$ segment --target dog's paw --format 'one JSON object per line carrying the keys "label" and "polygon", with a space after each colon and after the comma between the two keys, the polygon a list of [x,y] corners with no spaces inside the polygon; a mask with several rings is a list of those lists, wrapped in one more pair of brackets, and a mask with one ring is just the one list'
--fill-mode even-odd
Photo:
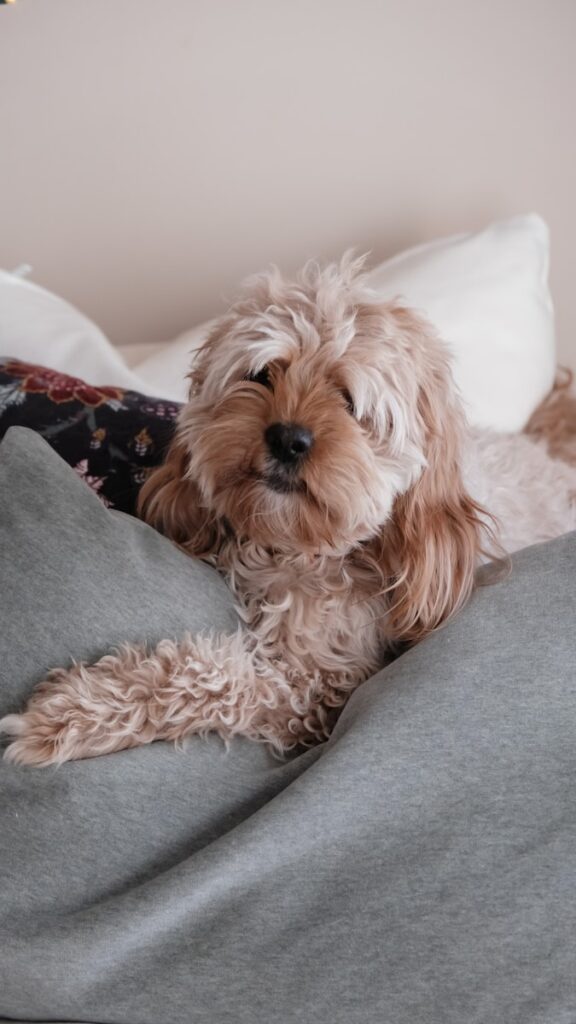
{"label": "dog's paw", "polygon": [[67,759],[62,749],[61,732],[41,719],[36,712],[31,711],[20,714],[12,714],[0,719],[0,733],[8,736],[11,740],[3,755],[5,760],[14,764],[42,766],[52,764],[59,764]]}

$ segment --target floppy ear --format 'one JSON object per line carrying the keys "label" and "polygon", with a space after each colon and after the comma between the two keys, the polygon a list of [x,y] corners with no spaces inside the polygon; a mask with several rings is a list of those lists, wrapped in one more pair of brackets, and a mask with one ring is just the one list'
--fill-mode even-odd
{"label": "floppy ear", "polygon": [[[474,586],[475,574],[481,554],[502,554],[494,536],[492,516],[470,497],[465,488],[461,468],[461,451],[465,436],[465,419],[453,382],[449,361],[437,338],[431,336],[427,348],[431,361],[427,372],[418,389],[416,415],[424,440],[425,467],[416,483],[405,493],[397,497],[391,518],[385,525],[371,552],[386,583],[389,602],[387,629],[392,640],[401,643],[413,643],[420,640],[451,617],[466,603]],[[397,310],[401,320],[408,321],[411,315],[407,310]],[[422,328],[422,323],[415,317],[412,322]]]}
{"label": "floppy ear", "polygon": [[199,556],[215,552],[223,539],[222,525],[207,508],[202,507],[199,489],[195,483],[187,477],[189,459],[185,444],[176,436],[171,445],[165,462],[151,472],[141,489],[138,501],[138,515],[181,547],[189,554]]}
{"label": "floppy ear", "polygon": [[484,551],[483,537],[488,528],[481,508],[465,491],[457,465],[452,459],[446,464],[447,455],[444,451],[440,459],[433,459],[411,490],[397,499],[392,520],[383,533],[381,558],[388,563],[390,605],[388,621],[392,638],[400,642],[412,643],[421,639],[457,612],[466,602],[472,591],[480,554]]}

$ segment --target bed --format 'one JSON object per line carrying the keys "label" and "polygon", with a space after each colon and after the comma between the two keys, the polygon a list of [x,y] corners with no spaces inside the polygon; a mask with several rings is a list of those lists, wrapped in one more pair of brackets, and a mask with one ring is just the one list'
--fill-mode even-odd
{"label": "bed", "polygon": [[[576,1016],[576,985],[573,968],[576,797],[574,783],[574,643],[576,534],[517,554],[510,575],[496,586],[479,587],[461,616],[369,680],[352,696],[329,742],[281,761],[258,745],[236,739],[227,751],[216,738],[190,741],[182,752],[164,743],[43,771],[0,763],[0,917],[0,1015],[3,1020],[111,1024],[276,1024],[300,1021],[334,1024],[566,1024]],[[142,475],[161,458],[183,397],[182,371],[206,327],[127,363],[86,318],[18,277],[5,274],[0,337],[6,357],[0,369],[0,577],[5,583],[0,641],[0,715],[15,709],[49,668],[72,657],[91,660],[121,641],[153,642],[189,630],[236,627],[236,614],[221,578],[184,555],[131,514]],[[453,346],[461,390],[475,424],[518,431],[551,385],[555,368],[552,313],[546,282],[547,234],[540,219],[528,216],[403,255],[373,272],[373,286],[386,294],[401,291],[428,313]],[[454,290],[469,303],[457,306]]]}

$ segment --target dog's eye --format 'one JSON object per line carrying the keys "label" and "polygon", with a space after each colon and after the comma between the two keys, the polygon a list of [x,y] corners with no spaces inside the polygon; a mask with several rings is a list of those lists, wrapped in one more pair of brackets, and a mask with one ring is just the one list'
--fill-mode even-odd
{"label": "dog's eye", "polygon": [[251,382],[256,383],[271,390],[272,390],[272,383],[270,378],[270,374],[268,366],[264,366],[261,370],[256,373],[250,373],[246,375],[244,379]]}
{"label": "dog's eye", "polygon": [[355,414],[355,408],[354,403],[352,397],[350,393],[347,389],[342,389],[341,392],[342,397],[346,405],[348,411],[353,417]]}

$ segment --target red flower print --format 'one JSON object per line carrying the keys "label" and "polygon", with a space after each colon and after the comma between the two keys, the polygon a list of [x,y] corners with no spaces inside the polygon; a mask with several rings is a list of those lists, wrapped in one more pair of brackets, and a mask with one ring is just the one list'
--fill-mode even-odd
{"label": "red flower print", "polygon": [[53,370],[13,360],[5,364],[3,370],[10,375],[21,379],[20,387],[23,392],[34,394],[46,394],[49,399],[56,404],[60,404],[76,400],[87,406],[95,408],[111,400],[121,400],[125,391],[112,387],[92,386],[81,380]]}

